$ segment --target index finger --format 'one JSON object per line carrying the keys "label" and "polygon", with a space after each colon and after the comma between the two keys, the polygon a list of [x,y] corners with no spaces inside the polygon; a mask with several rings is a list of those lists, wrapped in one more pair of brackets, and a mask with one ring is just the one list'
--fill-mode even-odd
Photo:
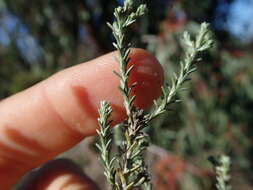
{"label": "index finger", "polygon": [[[114,52],[89,62],[67,69],[56,74],[50,78],[24,91],[1,102],[0,107],[0,178],[4,183],[0,183],[0,189],[4,189],[15,182],[26,171],[50,159],[60,153],[70,148],[82,140],[86,136],[94,135],[97,125],[98,107],[101,100],[106,100],[112,105],[113,111],[112,118],[116,124],[125,118],[125,112],[123,106],[123,100],[118,89],[119,83],[118,77],[111,73],[114,70],[118,70],[118,64],[115,59],[116,53]],[[131,52],[131,64],[136,64],[129,80],[133,82],[137,81],[138,85],[135,89],[136,99],[135,105],[144,108],[151,104],[153,100],[159,96],[163,77],[162,70],[157,60],[151,55],[144,50],[136,49]]]}

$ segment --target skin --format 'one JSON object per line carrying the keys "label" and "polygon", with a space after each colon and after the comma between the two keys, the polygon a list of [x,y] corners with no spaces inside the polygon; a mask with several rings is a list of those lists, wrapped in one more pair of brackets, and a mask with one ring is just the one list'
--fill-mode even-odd
{"label": "skin", "polygon": [[[40,165],[74,146],[86,137],[96,134],[95,130],[98,126],[97,122],[98,114],[97,110],[99,106],[100,101],[105,100],[109,102],[113,109],[112,118],[115,124],[121,122],[126,117],[124,109],[122,97],[118,89],[119,83],[119,78],[112,73],[113,70],[118,71],[118,64],[115,58],[117,52],[113,52],[96,59],[64,70],[28,89],[6,99],[0,102],[0,177],[1,181],[0,186],[0,190],[9,190],[11,186],[17,182],[20,177],[24,175],[27,171]],[[135,106],[142,108],[146,108],[150,106],[154,99],[158,98],[161,92],[161,86],[163,82],[163,72],[161,67],[156,58],[145,51],[140,49],[132,49],[130,56],[131,60],[130,65],[135,64],[134,70],[132,72],[129,79],[130,84],[136,82],[139,84],[134,88],[133,93],[136,97]],[[26,183],[34,185],[28,188],[24,187],[23,190],[27,189],[42,190],[73,190],[96,189],[95,185],[88,185],[92,184],[89,179],[82,174],[78,173],[72,171],[71,166],[66,170],[62,169],[64,164],[53,164],[56,165],[52,170],[44,170],[36,173],[44,173],[35,179],[36,183],[30,181]]]}

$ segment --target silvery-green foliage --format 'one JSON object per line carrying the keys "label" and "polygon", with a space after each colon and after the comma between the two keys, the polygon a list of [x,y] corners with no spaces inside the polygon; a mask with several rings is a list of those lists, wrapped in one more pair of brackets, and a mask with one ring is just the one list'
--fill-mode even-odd
{"label": "silvery-green foliage", "polygon": [[144,162],[143,153],[146,149],[148,145],[147,135],[142,130],[147,127],[150,121],[166,111],[170,104],[173,103],[178,102],[175,97],[178,91],[182,89],[182,85],[189,79],[189,75],[196,70],[196,65],[200,60],[199,53],[206,50],[211,47],[212,41],[208,32],[208,24],[204,23],[201,26],[200,32],[193,41],[187,31],[184,35],[184,41],[187,46],[185,58],[181,63],[181,69],[179,73],[174,76],[171,87],[162,87],[163,95],[160,101],[156,101],[154,109],[146,115],[143,110],[136,108],[133,104],[136,96],[129,96],[135,84],[129,87],[128,84],[128,78],[134,66],[128,67],[131,43],[126,34],[130,25],[134,23],[137,19],[145,14],[147,8],[145,4],[138,5],[138,1],[130,0],[125,0],[124,5],[115,9],[114,15],[115,17],[113,24],[108,24],[111,29],[116,41],[113,45],[118,51],[117,59],[119,64],[120,72],[114,72],[120,79],[120,90],[124,100],[124,104],[127,114],[127,118],[124,122],[122,127],[123,133],[122,145],[120,147],[120,153],[118,157],[110,158],[110,154],[111,134],[109,118],[112,111],[108,103],[104,102],[101,103],[101,107],[99,111],[100,115],[99,121],[100,129],[98,132],[100,139],[100,144],[97,145],[101,155],[101,159],[106,172],[104,172],[108,182],[113,190],[125,190],[142,189],[149,190],[153,188],[150,182],[150,175]]}
{"label": "silvery-green foliage", "polygon": [[115,177],[115,170],[114,165],[115,157],[111,159],[110,156],[111,141],[112,141],[111,137],[111,133],[110,126],[111,122],[109,119],[110,116],[112,112],[112,109],[108,103],[104,101],[103,100],[100,104],[99,115],[98,121],[100,128],[100,130],[97,130],[97,132],[100,138],[99,137],[100,141],[98,145],[97,143],[96,145],[100,152],[101,160],[105,170],[104,173],[104,174],[106,177],[111,186],[114,187],[115,181],[114,183]]}
{"label": "silvery-green foliage", "polygon": [[187,46],[184,60],[180,62],[180,67],[181,65],[180,71],[178,74],[174,74],[173,78],[172,79],[172,83],[170,87],[163,87],[163,94],[162,99],[158,102],[155,101],[155,108],[148,116],[148,120],[151,120],[155,118],[166,111],[169,105],[173,103],[179,102],[180,100],[175,99],[175,97],[179,90],[182,90],[182,86],[186,81],[190,80],[189,75],[190,77],[190,74],[196,71],[196,64],[202,60],[199,56],[200,53],[208,49],[212,46],[212,41],[210,35],[208,31],[208,24],[206,23],[202,23],[198,35],[197,35],[195,40],[192,40],[190,34],[186,31],[183,36],[183,41],[186,45]]}
{"label": "silvery-green foliage", "polygon": [[230,178],[229,172],[231,164],[231,162],[230,157],[229,157],[225,155],[222,155],[215,158],[212,157],[211,161],[214,166],[214,168],[216,175],[216,179],[217,181],[216,186],[217,190],[231,190],[231,186],[228,185]]}

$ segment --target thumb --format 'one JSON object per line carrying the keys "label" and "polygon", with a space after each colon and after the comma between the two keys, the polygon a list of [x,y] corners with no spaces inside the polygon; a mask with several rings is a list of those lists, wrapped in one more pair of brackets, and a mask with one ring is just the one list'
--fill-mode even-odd
{"label": "thumb", "polygon": [[95,183],[83,173],[82,169],[73,162],[67,159],[58,159],[49,162],[44,165],[40,168],[32,172],[25,176],[22,185],[16,190],[72,190],[100,190]]}

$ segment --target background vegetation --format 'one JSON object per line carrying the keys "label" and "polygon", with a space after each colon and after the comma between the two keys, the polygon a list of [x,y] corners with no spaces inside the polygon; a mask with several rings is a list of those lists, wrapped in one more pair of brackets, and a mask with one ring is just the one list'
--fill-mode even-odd
{"label": "background vegetation", "polygon": [[[204,56],[203,63],[199,65],[199,72],[193,76],[191,83],[187,86],[188,90],[180,94],[183,102],[173,107],[171,112],[153,122],[153,126],[147,131],[151,136],[152,143],[147,157],[154,174],[155,189],[161,190],[166,189],[174,190],[179,189],[212,189],[214,179],[211,166],[207,159],[208,155],[227,154],[231,157],[233,164],[231,173],[234,189],[252,189],[253,184],[252,159],[253,110],[253,25],[251,21],[253,14],[253,0],[148,0],[149,16],[133,27],[130,35],[134,36],[134,44],[139,47],[143,47],[155,54],[164,67],[167,79],[171,77],[173,72],[179,68],[179,60],[184,51],[180,38],[184,29],[196,34],[200,22],[205,21],[211,23],[216,46]],[[112,50],[112,36],[110,30],[105,23],[112,20],[113,9],[123,1],[117,0],[78,0],[74,1],[60,0],[41,0],[31,1],[21,0],[17,1],[7,0],[0,0],[0,98],[3,98],[28,87],[63,68],[80,63]],[[92,138],[82,143],[76,148],[61,156],[71,157],[82,165],[87,172],[90,166],[94,169],[89,174],[96,180],[104,179],[102,173],[96,161],[96,151],[93,145],[97,138]]]}

